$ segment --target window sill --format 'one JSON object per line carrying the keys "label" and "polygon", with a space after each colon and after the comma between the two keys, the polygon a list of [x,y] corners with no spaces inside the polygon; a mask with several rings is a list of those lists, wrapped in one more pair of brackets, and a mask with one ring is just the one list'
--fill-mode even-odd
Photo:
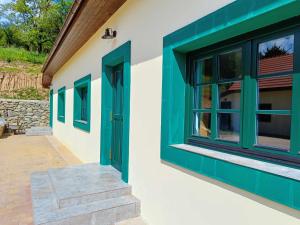
{"label": "window sill", "polygon": [[73,124],[74,127],[79,129],[83,131],[90,132],[90,122],[81,120],[75,120],[74,119]]}
{"label": "window sill", "polygon": [[57,120],[62,123],[65,123],[65,117],[63,116],[58,116]]}
{"label": "window sill", "polygon": [[74,120],[75,122],[87,125],[89,123],[87,121],[81,120]]}
{"label": "window sill", "polygon": [[300,170],[293,168],[283,166],[270,163],[244,157],[230,154],[204,148],[194,146],[185,144],[174,144],[176,145],[171,145],[171,147],[191,152],[209,157],[225,161],[231,163],[261,171],[269,173],[287,178],[295,180],[300,181]]}

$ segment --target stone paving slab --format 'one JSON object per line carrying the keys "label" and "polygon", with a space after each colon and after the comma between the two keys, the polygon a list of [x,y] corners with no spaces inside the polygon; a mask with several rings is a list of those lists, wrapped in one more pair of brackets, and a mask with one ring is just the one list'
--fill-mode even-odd
{"label": "stone paving slab", "polygon": [[46,137],[42,136],[36,137],[30,137],[23,135],[18,135],[14,136],[6,136],[0,139],[0,169],[1,173],[0,180],[0,225],[33,225],[32,206],[30,183],[30,174],[36,171],[45,171],[51,168],[55,168],[64,167],[70,165],[80,164],[81,162],[53,137]]}

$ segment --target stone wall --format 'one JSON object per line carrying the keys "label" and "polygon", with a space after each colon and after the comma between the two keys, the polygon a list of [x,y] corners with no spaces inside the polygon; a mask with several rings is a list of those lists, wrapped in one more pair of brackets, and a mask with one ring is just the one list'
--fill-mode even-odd
{"label": "stone wall", "polygon": [[3,117],[9,124],[13,125],[17,125],[18,121],[23,125],[24,129],[34,127],[45,126],[49,126],[49,101],[27,100],[16,100],[4,99],[0,99],[0,117]]}

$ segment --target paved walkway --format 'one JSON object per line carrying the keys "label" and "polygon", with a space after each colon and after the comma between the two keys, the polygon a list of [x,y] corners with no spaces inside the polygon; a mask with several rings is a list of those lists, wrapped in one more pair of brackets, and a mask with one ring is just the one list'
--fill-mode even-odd
{"label": "paved walkway", "polygon": [[0,139],[0,210],[0,225],[33,225],[30,185],[30,174],[35,171],[43,171],[49,168],[62,167],[70,165],[80,164],[80,161],[74,156],[52,136],[44,137],[29,137],[22,135],[10,136]]}

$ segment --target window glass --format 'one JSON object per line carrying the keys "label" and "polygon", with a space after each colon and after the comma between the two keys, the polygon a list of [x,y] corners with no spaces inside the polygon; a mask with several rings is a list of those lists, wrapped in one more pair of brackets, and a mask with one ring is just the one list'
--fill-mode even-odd
{"label": "window glass", "polygon": [[195,61],[195,81],[197,84],[202,83],[208,83],[212,82],[213,76],[213,59],[211,58],[205,58],[207,59],[203,59]]}
{"label": "window glass", "polygon": [[240,125],[240,117],[238,113],[219,113],[218,116],[218,135],[219,139],[238,142],[239,141]]}
{"label": "window glass", "polygon": [[290,110],[291,108],[292,94],[292,77],[290,76],[282,76],[278,77],[273,77],[261,79],[258,80],[258,89],[259,93],[258,97],[259,109],[262,110],[266,110],[260,106],[264,106],[267,104],[271,105],[270,106],[271,110]]}
{"label": "window glass", "polygon": [[218,85],[219,89],[219,108],[224,109],[239,109],[240,107],[240,102],[241,86],[240,82],[231,82],[229,83],[220,84]]}
{"label": "window glass", "polygon": [[219,55],[219,77],[221,80],[236,79],[241,79],[242,77],[242,49],[241,48],[228,52],[224,53]]}
{"label": "window glass", "polygon": [[86,121],[87,121],[87,87],[84,87],[80,89],[81,106],[81,120]]}
{"label": "window glass", "polygon": [[[265,146],[278,148],[281,149],[289,149],[290,143],[290,138],[291,120],[290,116],[286,115],[258,115],[257,139],[257,144]],[[261,116],[268,116],[269,120],[268,121],[264,120],[261,120]]]}
{"label": "window glass", "polygon": [[258,49],[258,75],[262,75],[276,73],[291,71],[293,70],[294,52],[294,35],[291,35],[276,39],[265,42],[259,44]]}
{"label": "window glass", "polygon": [[59,93],[58,96],[59,100],[58,98],[59,105],[58,103],[59,107],[58,112],[59,116],[63,117],[64,115],[64,106],[65,108],[64,103],[65,105],[64,100],[64,93]]}
{"label": "window glass", "polygon": [[209,137],[211,134],[211,113],[194,113],[194,135],[205,137]]}
{"label": "window glass", "polygon": [[212,100],[212,90],[211,85],[200,85],[202,86],[195,87],[194,98],[195,103],[194,106],[195,109],[207,109],[211,108]]}

